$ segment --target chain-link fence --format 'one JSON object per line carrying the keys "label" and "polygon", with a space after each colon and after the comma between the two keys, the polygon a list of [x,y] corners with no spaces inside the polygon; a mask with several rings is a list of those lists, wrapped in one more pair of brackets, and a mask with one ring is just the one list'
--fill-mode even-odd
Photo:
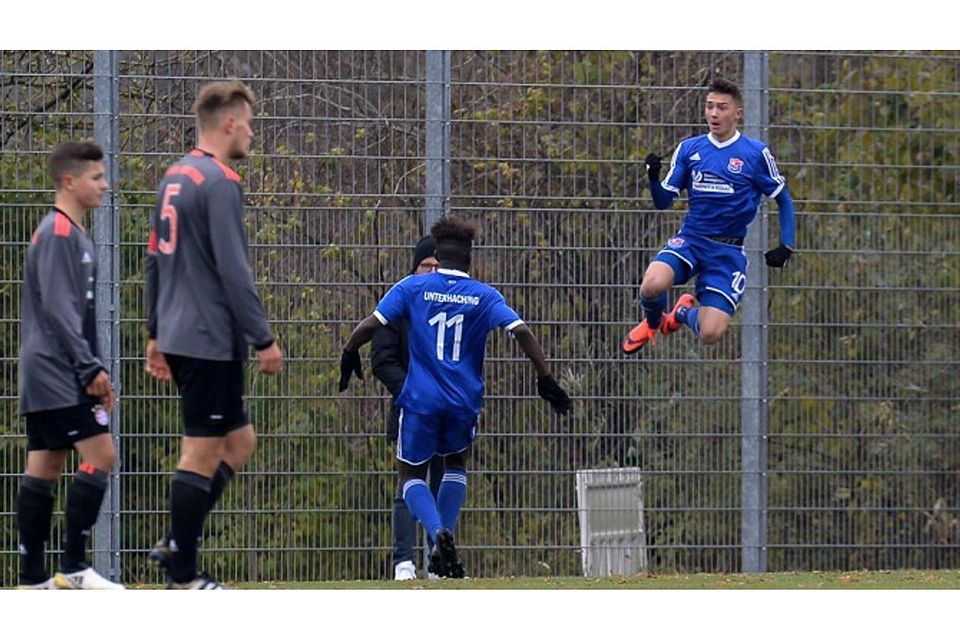
{"label": "chain-link fence", "polygon": [[[193,144],[192,99],[202,81],[229,76],[246,80],[258,94],[255,154],[242,163],[254,273],[288,360],[280,377],[249,376],[252,414],[260,435],[257,452],[209,520],[201,562],[226,581],[380,578],[390,575],[390,510],[395,484],[391,448],[382,436],[388,404],[385,388],[369,378],[341,396],[334,390],[339,349],[350,329],[406,271],[427,210],[438,205],[479,225],[474,275],[500,288],[542,341],[554,372],[578,403],[573,418],[557,418],[536,395],[532,369],[516,346],[499,334],[491,338],[486,367],[487,397],[457,539],[470,575],[567,575],[581,572],[574,472],[589,468],[638,467],[642,470],[649,567],[654,571],[785,570],[956,566],[959,444],[950,417],[960,401],[957,293],[960,289],[960,225],[957,198],[960,57],[951,53],[743,52],[451,52],[436,76],[425,52],[16,52],[0,53],[0,284],[0,581],[13,585],[17,568],[14,500],[26,448],[16,391],[20,281],[25,246],[52,193],[42,162],[53,143],[70,138],[107,138],[114,179],[113,200],[91,220],[101,246],[100,325],[122,396],[117,423],[122,463],[96,534],[99,550],[125,581],[157,581],[142,559],[164,528],[169,475],[178,454],[179,416],[174,391],[143,374],[143,249],[154,188],[167,164]],[[746,89],[746,133],[768,141],[798,205],[797,254],[785,271],[766,274],[756,250],[776,241],[776,214],[758,219],[746,302],[722,344],[703,347],[688,332],[669,337],[637,358],[619,354],[620,338],[638,320],[637,287],[646,263],[678,225],[684,207],[656,213],[650,201],[642,160],[650,150],[667,155],[682,138],[702,132],[703,87],[715,73],[729,76]],[[437,93],[450,102],[432,112]]]}

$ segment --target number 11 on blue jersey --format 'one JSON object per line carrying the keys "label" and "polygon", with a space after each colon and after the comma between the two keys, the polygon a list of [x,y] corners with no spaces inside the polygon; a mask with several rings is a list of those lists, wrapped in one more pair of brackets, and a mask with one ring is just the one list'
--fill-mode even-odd
{"label": "number 11 on blue jersey", "polygon": [[454,338],[452,358],[454,362],[460,361],[460,348],[463,330],[464,315],[462,313],[454,316],[448,320],[446,312],[440,312],[430,318],[428,322],[430,326],[437,325],[436,352],[437,360],[444,360],[445,348],[445,341],[446,329],[450,327],[454,327]]}

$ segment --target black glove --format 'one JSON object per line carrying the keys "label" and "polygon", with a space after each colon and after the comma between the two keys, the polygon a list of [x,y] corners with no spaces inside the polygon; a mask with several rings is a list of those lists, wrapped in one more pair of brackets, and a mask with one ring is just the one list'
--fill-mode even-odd
{"label": "black glove", "polygon": [[549,402],[557,413],[564,414],[568,413],[571,408],[572,402],[567,394],[559,385],[552,376],[537,376],[537,387],[540,397]]}
{"label": "black glove", "polygon": [[350,351],[344,350],[341,355],[340,368],[341,373],[338,388],[341,393],[348,388],[351,373],[356,373],[357,378],[363,381],[362,366],[358,350]]}
{"label": "black glove", "polygon": [[646,168],[648,177],[651,182],[659,182],[662,160],[661,156],[651,152],[645,159]]}
{"label": "black glove", "polygon": [[768,251],[764,254],[766,264],[771,267],[781,268],[786,266],[789,259],[793,252],[793,250],[782,243],[775,248]]}

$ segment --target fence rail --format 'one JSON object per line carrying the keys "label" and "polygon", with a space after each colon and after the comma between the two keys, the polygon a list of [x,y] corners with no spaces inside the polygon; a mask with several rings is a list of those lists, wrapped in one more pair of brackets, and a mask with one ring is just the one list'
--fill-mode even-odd
{"label": "fence rail", "polygon": [[[202,81],[229,76],[245,79],[257,92],[255,153],[242,163],[254,275],[288,359],[282,376],[269,379],[248,371],[252,415],[260,436],[258,450],[209,520],[201,562],[224,580],[300,580],[389,577],[390,507],[395,485],[391,448],[382,435],[388,404],[384,387],[369,379],[342,396],[335,391],[337,353],[351,327],[408,268],[410,252],[429,220],[448,211],[479,224],[474,275],[497,285],[539,336],[554,372],[577,400],[575,416],[558,420],[536,396],[533,372],[511,340],[491,337],[486,367],[487,399],[470,468],[469,492],[458,534],[469,575],[574,575],[582,571],[574,473],[584,468],[641,468],[648,565],[653,572],[943,567],[960,565],[960,444],[955,432],[960,354],[960,189],[960,58],[954,52],[332,51],[2,51],[0,66],[0,585],[17,581],[15,498],[26,448],[16,395],[20,286],[24,249],[52,193],[43,158],[57,140],[94,137],[109,150],[112,199],[91,218],[100,253],[101,343],[121,390],[116,430],[122,459],[95,535],[97,564],[127,581],[157,581],[143,556],[165,527],[166,495],[181,432],[174,390],[143,375],[143,248],[155,187],[168,163],[189,149],[195,136],[189,106]],[[768,142],[797,202],[797,254],[786,270],[766,272],[758,253],[777,239],[776,207],[764,208],[753,229],[748,297],[721,345],[701,346],[683,332],[635,359],[619,355],[619,340],[638,319],[637,288],[646,263],[680,223],[683,206],[657,213],[650,201],[642,159],[651,151],[667,155],[680,139],[703,132],[702,89],[713,74],[728,75],[746,90],[745,131]],[[59,514],[49,548],[59,549]]]}

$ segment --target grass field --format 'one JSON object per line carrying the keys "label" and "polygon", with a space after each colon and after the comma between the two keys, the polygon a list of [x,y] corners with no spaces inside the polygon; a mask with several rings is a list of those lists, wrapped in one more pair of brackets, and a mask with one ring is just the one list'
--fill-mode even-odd
{"label": "grass field", "polygon": [[[111,624],[98,632],[106,640],[129,640],[132,628],[138,640],[167,640],[185,627],[196,637],[255,639],[274,637],[388,638],[398,635],[398,619],[405,629],[455,629],[458,640],[488,640],[492,638],[597,639],[647,637],[659,638],[729,640],[808,640],[812,637],[892,640],[956,637],[951,611],[952,590],[960,588],[960,570],[904,571],[662,575],[599,579],[573,577],[395,581],[350,581],[228,584],[232,591],[186,598],[162,590],[159,584],[127,585],[140,593],[112,592],[95,601],[109,607]],[[0,595],[0,609],[11,613],[4,625],[28,625],[50,612],[50,597],[54,597],[58,618],[82,617],[90,612],[90,598],[5,590]]]}
{"label": "grass field", "polygon": [[830,589],[960,589],[960,570],[899,570],[895,571],[851,572],[803,572],[752,574],[672,574],[599,579],[575,577],[524,578],[519,577],[454,580],[420,580],[404,582],[386,581],[351,581],[239,584],[227,585],[236,589],[321,589],[338,590],[409,589],[413,590],[434,589],[458,590],[469,589],[492,590],[580,590],[639,589],[672,590],[693,589],[796,589],[807,590]]}
{"label": "grass field", "polygon": [[[960,570],[896,570],[892,571],[815,572],[800,572],[749,574],[673,574],[604,578],[562,577],[512,577],[454,580],[420,580],[401,582],[386,580],[296,582],[226,583],[227,588],[241,590],[539,590],[811,590],[844,589],[852,590],[917,589],[949,590],[960,589]],[[161,584],[127,584],[130,589],[161,589]]]}

